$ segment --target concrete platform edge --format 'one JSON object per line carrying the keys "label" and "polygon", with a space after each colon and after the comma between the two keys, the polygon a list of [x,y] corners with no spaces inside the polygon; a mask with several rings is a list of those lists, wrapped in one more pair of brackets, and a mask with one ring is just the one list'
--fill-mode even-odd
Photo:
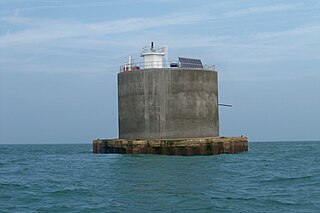
{"label": "concrete platform edge", "polygon": [[148,154],[171,155],[180,155],[184,156],[201,155],[231,154],[248,151],[248,141],[247,137],[240,136],[242,137],[217,137],[195,138],[166,139],[145,139],[141,140],[115,139],[98,139],[93,141],[93,153],[98,154]]}

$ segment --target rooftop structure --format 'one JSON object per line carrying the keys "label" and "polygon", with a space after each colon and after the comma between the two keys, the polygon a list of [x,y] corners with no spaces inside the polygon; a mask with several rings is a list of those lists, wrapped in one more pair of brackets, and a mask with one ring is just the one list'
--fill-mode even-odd
{"label": "rooftop structure", "polygon": [[163,68],[163,57],[165,54],[165,48],[163,47],[160,49],[156,49],[155,50],[154,45],[152,41],[151,44],[150,48],[147,47],[143,49],[142,54],[141,52],[141,57],[143,57],[144,68],[146,69],[151,68]]}
{"label": "rooftop structure", "polygon": [[120,67],[120,72],[124,72],[131,71],[146,69],[157,68],[155,69],[162,68],[189,68],[202,69],[215,70],[215,66],[213,65],[214,66],[203,65],[201,60],[200,59],[196,59],[183,57],[178,57],[178,61],[169,61],[168,58],[167,47],[163,47],[157,48],[155,47],[153,42],[152,41],[150,46],[148,46],[144,47],[140,55],[143,59],[142,62],[135,63],[134,59],[132,56],[128,56],[128,60],[122,65]]}

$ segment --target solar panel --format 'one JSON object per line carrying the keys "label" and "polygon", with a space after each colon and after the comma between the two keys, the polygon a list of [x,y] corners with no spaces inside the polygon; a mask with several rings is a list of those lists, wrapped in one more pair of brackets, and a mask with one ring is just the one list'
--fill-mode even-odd
{"label": "solar panel", "polygon": [[201,60],[199,59],[186,58],[178,57],[179,63],[179,67],[182,68],[203,68],[203,66]]}

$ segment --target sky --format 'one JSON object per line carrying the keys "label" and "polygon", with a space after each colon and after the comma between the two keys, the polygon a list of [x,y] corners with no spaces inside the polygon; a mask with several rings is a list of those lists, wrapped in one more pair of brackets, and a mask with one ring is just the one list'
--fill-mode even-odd
{"label": "sky", "polygon": [[200,58],[204,64],[216,66],[219,78],[219,103],[233,104],[232,108],[220,107],[219,113],[220,123],[220,136],[246,135],[252,141],[293,141],[320,140],[320,2],[316,0],[205,0],[201,1],[181,0],[45,0],[0,0],[0,144],[27,143],[89,143],[96,138],[118,138],[117,97],[117,72],[130,54],[137,62],[142,60],[139,56],[141,49],[152,41],[158,46],[167,46],[169,61],[176,61],[178,56],[196,58]]}

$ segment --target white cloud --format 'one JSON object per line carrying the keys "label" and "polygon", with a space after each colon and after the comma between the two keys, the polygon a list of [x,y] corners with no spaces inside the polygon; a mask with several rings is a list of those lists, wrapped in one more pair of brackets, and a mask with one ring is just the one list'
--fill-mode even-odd
{"label": "white cloud", "polygon": [[263,40],[268,39],[287,38],[290,38],[294,36],[298,36],[313,35],[318,37],[320,33],[320,25],[314,25],[312,26],[307,26],[299,27],[284,31],[265,32],[259,32],[253,35],[252,38],[255,39]]}
{"label": "white cloud", "polygon": [[188,24],[198,23],[209,18],[205,15],[193,14],[174,14],[160,17],[146,18],[132,18],[121,20],[86,24],[77,21],[67,20],[34,19],[13,16],[2,18],[2,20],[13,24],[18,24],[30,27],[22,32],[10,33],[0,37],[0,47],[4,47],[17,44],[30,43],[38,43],[56,39],[83,36],[92,36],[101,35],[124,32],[131,32],[164,26]]}
{"label": "white cloud", "polygon": [[11,45],[46,42],[52,40],[64,38],[81,37],[103,35],[115,33],[133,32],[142,31],[148,29],[154,29],[167,26],[184,25],[190,25],[214,20],[221,21],[226,18],[236,18],[240,16],[244,16],[256,13],[262,13],[294,9],[298,6],[282,4],[281,5],[258,7],[250,7],[246,9],[231,11],[221,15],[214,13],[204,13],[200,11],[195,11],[192,13],[179,13],[171,14],[155,17],[138,17],[112,21],[89,23],[83,23],[78,21],[66,19],[46,19],[21,17],[17,16],[19,10],[16,10],[15,15],[1,18],[1,20],[11,25],[17,25],[22,26],[27,29],[16,32],[10,31],[10,34],[2,35],[0,38],[0,47],[5,47]]}
{"label": "white cloud", "polygon": [[[137,53],[140,47],[151,41],[158,41],[169,46],[174,55],[183,53],[188,54],[195,52],[209,64],[218,61],[225,63],[229,62],[247,64],[276,62],[284,60],[307,59],[319,58],[320,51],[318,39],[320,35],[320,25],[308,26],[301,26],[281,31],[261,32],[253,32],[240,35],[235,34],[231,35],[226,34],[217,36],[213,34],[203,34],[199,32],[189,32],[182,35],[178,33],[171,33],[160,28],[171,26],[189,25],[195,27],[201,23],[216,20],[222,22],[226,19],[233,19],[236,25],[238,17],[245,16],[254,17],[255,14],[277,12],[297,9],[297,5],[283,4],[271,6],[254,7],[217,14],[213,13],[203,13],[196,9],[193,13],[177,13],[154,17],[140,17],[101,22],[85,23],[79,21],[67,19],[50,19],[30,18],[15,16],[4,17],[0,20],[12,26],[23,26],[25,30],[16,31],[8,29],[6,34],[0,37],[0,48],[13,52],[9,56],[2,55],[4,60],[0,61],[1,65],[9,65],[6,61],[6,57],[15,57],[18,65],[20,55],[34,52],[35,47],[42,47],[41,53],[53,56],[62,55],[68,57],[72,60],[88,60],[88,67],[77,68],[73,70],[88,70],[94,60],[102,64],[114,64],[121,63],[122,57]],[[46,68],[42,67],[32,67],[28,66],[30,70],[58,70],[65,71],[74,69],[65,68],[51,64]],[[104,56],[110,58],[102,62]],[[14,51],[21,53],[14,56]],[[103,70],[101,66],[95,70]],[[77,51],[83,49],[91,51]],[[311,46],[313,41],[316,45]],[[47,48],[51,46],[56,49]]]}
{"label": "white cloud", "polygon": [[301,6],[300,5],[294,4],[278,4],[276,5],[268,6],[250,7],[243,9],[232,11],[228,12],[223,15],[225,17],[234,17],[245,16],[255,14],[266,13],[283,11],[288,10],[292,10],[297,9]]}

